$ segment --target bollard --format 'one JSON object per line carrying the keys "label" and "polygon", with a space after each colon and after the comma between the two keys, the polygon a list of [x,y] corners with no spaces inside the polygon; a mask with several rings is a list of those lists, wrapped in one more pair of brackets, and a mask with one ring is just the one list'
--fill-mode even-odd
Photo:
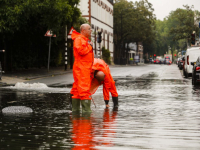
{"label": "bollard", "polygon": [[[1,61],[0,64],[0,81],[2,78],[2,74],[6,72],[2,71]],[[0,52],[5,52],[5,50],[0,50]]]}

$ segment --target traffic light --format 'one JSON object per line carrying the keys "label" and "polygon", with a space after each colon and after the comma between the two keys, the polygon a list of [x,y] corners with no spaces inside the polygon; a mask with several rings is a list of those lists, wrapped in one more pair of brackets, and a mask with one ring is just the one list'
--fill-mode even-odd
{"label": "traffic light", "polygon": [[176,54],[173,55],[176,57]]}
{"label": "traffic light", "polygon": [[102,39],[101,34],[103,33],[100,31],[98,31],[97,39],[97,43],[101,43]]}
{"label": "traffic light", "polygon": [[195,45],[195,34],[191,34],[191,44],[194,45]]}
{"label": "traffic light", "polygon": [[156,57],[156,54],[154,54],[154,57]]}

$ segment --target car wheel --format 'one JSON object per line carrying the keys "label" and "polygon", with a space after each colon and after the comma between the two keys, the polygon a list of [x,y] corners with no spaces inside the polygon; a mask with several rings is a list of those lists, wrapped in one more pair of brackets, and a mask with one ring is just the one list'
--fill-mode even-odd
{"label": "car wheel", "polygon": [[194,85],[194,76],[192,76],[192,85]]}
{"label": "car wheel", "polygon": [[189,73],[185,72],[185,77],[188,78],[188,74]]}
{"label": "car wheel", "polygon": [[197,85],[197,82],[195,77],[193,75],[192,77],[192,85]]}
{"label": "car wheel", "polygon": [[184,69],[184,73],[183,73],[186,79],[187,77],[188,79],[188,75],[186,71]]}

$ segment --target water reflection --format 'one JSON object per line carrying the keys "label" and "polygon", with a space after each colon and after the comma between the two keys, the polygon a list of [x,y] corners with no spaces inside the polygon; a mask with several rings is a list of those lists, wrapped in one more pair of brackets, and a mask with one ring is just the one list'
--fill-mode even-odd
{"label": "water reflection", "polygon": [[72,117],[72,139],[74,143],[74,147],[72,148],[73,150],[88,149],[101,149],[106,147],[110,147],[114,146],[113,142],[113,138],[114,138],[116,133],[115,131],[116,127],[116,123],[115,121],[117,114],[117,110],[112,111],[110,115],[110,111],[108,108],[104,110],[104,111],[102,120],[100,124],[98,123],[98,119],[93,116],[95,115],[89,114],[81,114],[83,115],[77,114],[73,114]]}
{"label": "water reflection", "polygon": [[112,101],[109,109],[104,109],[105,105],[103,100],[102,87],[100,87],[93,97],[97,107],[92,106],[92,114],[88,115],[79,114],[77,115],[72,114],[69,105],[69,93],[64,92],[60,94],[60,91],[65,91],[59,89],[57,94],[56,88],[52,94],[52,88],[44,91],[38,91],[10,89],[0,89],[0,104],[1,110],[6,107],[11,106],[25,106],[30,108],[34,111],[30,114],[8,114],[0,113],[0,129],[1,127],[0,141],[1,149],[10,149],[14,147],[17,149],[54,149],[58,150],[75,149],[111,149],[115,150],[128,149],[187,149],[200,149],[200,131],[199,133],[200,123],[199,119],[200,117],[200,88],[197,86],[192,86],[190,79],[186,80],[168,79],[155,79],[153,75],[152,79],[139,78],[135,79],[128,78],[118,79],[116,84],[119,95],[119,102],[120,106],[118,111],[112,110]]}

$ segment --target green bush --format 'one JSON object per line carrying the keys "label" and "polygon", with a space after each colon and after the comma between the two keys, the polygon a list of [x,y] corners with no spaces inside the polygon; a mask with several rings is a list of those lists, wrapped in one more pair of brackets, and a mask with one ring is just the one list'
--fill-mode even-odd
{"label": "green bush", "polygon": [[128,59],[131,61],[133,61],[133,58]]}
{"label": "green bush", "polygon": [[102,57],[104,61],[108,64],[111,64],[110,57],[110,52],[107,48],[106,50],[105,47],[102,47]]}

